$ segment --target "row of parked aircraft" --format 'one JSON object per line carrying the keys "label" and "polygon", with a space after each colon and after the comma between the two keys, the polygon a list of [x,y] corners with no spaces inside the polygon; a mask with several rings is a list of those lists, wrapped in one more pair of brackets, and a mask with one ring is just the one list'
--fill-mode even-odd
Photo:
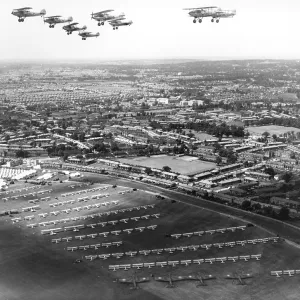
{"label": "row of parked aircraft", "polygon": [[[33,12],[31,7],[22,7],[24,8],[13,9],[12,14],[17,17],[19,22],[24,22],[25,18],[40,16],[44,18],[44,23],[48,23],[50,28],[54,28],[58,24],[70,23],[69,24],[62,27],[67,32],[68,36],[74,32],[79,32],[78,35],[82,37],[82,41],[92,37],[97,37],[101,34],[99,32],[95,33],[90,32],[86,31],[87,27],[84,25],[80,27],[78,22],[71,23],[73,21],[73,17],[64,18],[60,15],[50,16],[45,16],[47,10],[43,9],[39,12]],[[97,21],[99,26],[104,25],[106,21],[113,27],[113,30],[117,30],[120,26],[130,26],[134,22],[126,20],[124,12],[119,15],[115,15],[109,14],[115,10],[106,10],[98,12],[91,14],[91,19]]]}
{"label": "row of parked aircraft", "polygon": [[[141,263],[137,264],[113,265],[109,265],[109,270],[115,271],[121,269],[126,271],[131,268],[135,268],[139,269],[144,268],[160,267],[162,268],[168,266],[175,267],[179,265],[189,266],[191,264],[196,264],[200,265],[206,263],[212,264],[218,262],[224,264],[226,261],[231,262],[243,261],[247,262],[252,259],[260,260],[262,255],[258,254],[256,255],[246,255],[234,256],[211,258],[200,259],[176,260],[178,261],[173,260],[158,262]],[[108,253],[103,255],[99,255],[98,257],[102,259],[107,259],[112,257],[116,258],[120,258],[124,256],[124,253]],[[132,257],[137,256],[137,251],[129,251],[125,254]],[[97,258],[97,255],[91,255],[84,257],[88,260],[93,260]]]}
{"label": "row of parked aircraft", "polygon": [[[166,288],[175,288],[174,282],[183,281],[187,281],[191,280],[194,281],[198,281],[197,287],[206,286],[205,281],[214,279],[218,279],[213,275],[202,275],[199,273],[191,275],[179,276],[173,276],[170,272],[167,276],[154,276],[153,279],[160,282],[168,282]],[[119,283],[128,284],[132,284],[131,289],[138,289],[138,284],[148,282],[150,281],[150,277],[138,277],[135,272],[131,277],[127,278],[116,279],[115,282]],[[245,279],[253,278],[253,274],[244,274],[234,273],[232,274],[228,274],[223,278],[231,280],[236,283],[242,285],[246,285]]]}

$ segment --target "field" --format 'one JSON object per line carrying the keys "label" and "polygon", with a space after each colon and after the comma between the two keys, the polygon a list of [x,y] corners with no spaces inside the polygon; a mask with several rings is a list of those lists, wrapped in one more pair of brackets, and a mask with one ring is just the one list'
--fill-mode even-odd
{"label": "field", "polygon": [[148,157],[122,158],[118,160],[123,163],[127,163],[141,166],[161,169],[164,166],[168,166],[171,168],[171,172],[178,172],[184,175],[191,175],[206,171],[206,170],[210,170],[216,167],[215,163],[197,160],[195,157],[184,156],[180,157],[176,156],[158,155],[156,156]]}
{"label": "field", "polygon": [[[298,299],[298,277],[275,278],[270,276],[270,270],[293,269],[300,267],[296,264],[300,257],[299,250],[283,242],[275,243],[271,242],[219,248],[212,247],[207,250],[200,248],[196,251],[175,251],[172,255],[164,250],[161,254],[151,253],[147,256],[139,254],[132,257],[125,255],[119,259],[111,257],[106,260],[98,259],[91,261],[84,259],[90,255],[101,255],[107,253],[122,253],[147,249],[175,248],[181,246],[211,244],[259,238],[270,237],[270,233],[256,227],[251,227],[233,232],[206,234],[202,236],[182,237],[178,239],[170,238],[170,234],[209,230],[248,224],[219,214],[178,202],[172,204],[169,199],[159,200],[152,193],[141,190],[120,194],[130,188],[119,185],[114,189],[107,178],[103,183],[81,186],[74,182],[58,183],[51,186],[42,186],[29,192],[53,189],[51,193],[11,199],[12,195],[30,193],[27,191],[5,195],[10,200],[0,204],[0,210],[30,206],[27,200],[50,196],[50,201],[37,203],[41,209],[34,212],[29,212],[0,218],[0,256],[1,260],[0,283],[0,299],[44,300],[57,299],[61,300],[78,299],[121,299],[171,300],[192,299],[225,299],[235,300],[262,299],[267,300]],[[255,254],[262,254],[261,260],[252,259],[248,261],[204,263],[200,265],[192,263],[187,266],[142,268],[136,271],[137,276],[149,276],[150,282],[139,284],[140,290],[131,290],[128,285],[113,282],[117,278],[129,278],[134,273],[134,269],[112,271],[108,270],[108,265],[134,264],[138,263],[189,260]],[[218,279],[207,281],[208,286],[197,288],[195,281],[180,281],[175,283],[176,289],[166,289],[166,283],[154,281],[152,276],[165,276],[170,273],[174,276],[195,274],[199,272],[203,275],[213,274]],[[75,221],[64,221],[55,225],[29,228],[28,224],[92,215],[154,203],[154,207],[144,208]],[[86,236],[94,233],[107,232],[129,228],[146,227],[151,225],[158,225],[156,230],[135,231],[130,234],[123,232],[116,236],[110,233],[107,237],[98,236],[94,239]],[[123,241],[122,246],[96,249],[78,250],[73,252],[67,251],[67,247],[75,247],[100,243],[116,242]],[[254,277],[247,280],[247,285],[243,286],[234,284],[223,276],[235,273],[251,273]],[[41,230],[76,225],[85,225],[79,232],[67,231],[59,232],[55,235],[41,235]],[[86,225],[114,220],[144,216],[151,215],[148,219],[129,220],[125,223],[92,228]],[[61,193],[81,191],[98,187],[107,187],[106,190],[83,193],[62,198]],[[81,197],[89,197],[89,201],[52,207],[48,204],[70,200],[76,200]],[[109,205],[96,208],[87,208],[77,211],[72,208],[98,204],[109,201]],[[61,211],[58,215],[49,215],[43,218],[37,214],[48,213],[52,211]],[[97,200],[90,199],[94,194],[108,194],[108,196]],[[74,239],[68,242],[62,240],[55,244],[52,239],[60,239],[68,236]],[[15,223],[11,221],[16,217],[21,217],[22,221]],[[24,217],[33,215],[34,219],[26,221]],[[84,240],[79,240],[74,237],[85,235]],[[82,259],[82,262],[74,264],[75,259]],[[70,213],[62,213],[66,209],[71,209]],[[153,214],[160,214],[157,219]],[[120,201],[114,205],[112,201]],[[110,182],[117,183],[113,178]],[[11,185],[10,190],[17,186]]]}
{"label": "field", "polygon": [[278,136],[287,132],[295,131],[293,132],[297,133],[295,132],[300,132],[300,129],[293,127],[287,127],[274,125],[271,125],[267,126],[257,126],[259,127],[251,126],[246,128],[249,132],[251,134],[261,134],[267,131],[268,133],[269,131],[270,135],[276,134]]}

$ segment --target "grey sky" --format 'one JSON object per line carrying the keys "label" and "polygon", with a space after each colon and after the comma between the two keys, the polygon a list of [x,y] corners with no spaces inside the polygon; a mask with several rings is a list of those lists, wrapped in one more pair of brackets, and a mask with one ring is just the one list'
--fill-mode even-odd
{"label": "grey sky", "polygon": [[[178,58],[222,57],[227,58],[300,58],[300,44],[298,36],[300,5],[300,0],[205,0],[100,0],[27,0],[14,0],[1,2],[0,17],[1,29],[0,59],[79,59],[84,60],[103,59]],[[49,15],[72,16],[75,21],[87,26],[89,31],[100,32],[100,37],[96,39],[81,40],[77,33],[69,36],[61,29],[62,25],[57,25],[55,29],[50,29],[40,17],[26,19],[24,23],[19,23],[16,17],[11,15],[12,9],[31,5],[34,11],[39,11],[44,7]],[[225,9],[237,9],[237,15],[232,19],[221,19],[219,24],[211,23],[209,18],[205,19],[202,24],[194,24],[183,8],[204,6],[215,5]],[[118,12],[124,12],[133,22],[132,27],[122,27],[117,31],[113,31],[109,24],[99,28],[95,21],[91,20],[90,13],[105,9],[114,9]]]}

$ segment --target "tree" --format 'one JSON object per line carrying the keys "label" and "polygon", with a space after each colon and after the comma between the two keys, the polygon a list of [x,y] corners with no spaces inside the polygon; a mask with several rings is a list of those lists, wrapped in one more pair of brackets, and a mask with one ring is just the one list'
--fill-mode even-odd
{"label": "tree", "polygon": [[291,180],[293,175],[291,174],[293,173],[288,172],[284,174],[283,173],[282,179],[287,183]]}
{"label": "tree", "polygon": [[277,137],[278,138],[276,134],[273,134],[272,137],[274,141],[277,141]]}
{"label": "tree", "polygon": [[118,143],[112,142],[111,145],[111,151],[118,151],[119,149],[118,145],[116,144]]}
{"label": "tree", "polygon": [[29,152],[21,149],[19,150],[17,150],[16,153],[16,157],[19,158],[27,158],[29,156]]}
{"label": "tree", "polygon": [[80,142],[84,142],[85,138],[85,134],[86,133],[82,132],[78,135],[78,138]]}
{"label": "tree", "polygon": [[145,167],[145,172],[148,176],[150,174],[152,170],[151,169],[150,167]]}
{"label": "tree", "polygon": [[244,210],[249,210],[251,207],[251,201],[247,200],[244,200],[241,205],[241,208]]}
{"label": "tree", "polygon": [[265,173],[270,175],[270,176],[274,177],[276,173],[272,167],[268,167],[265,169]]}
{"label": "tree", "polygon": [[270,135],[270,133],[266,131],[262,133],[262,135],[266,140]]}
{"label": "tree", "polygon": [[163,168],[163,171],[168,172],[172,171],[170,170],[172,169],[168,166],[163,166],[162,170]]}
{"label": "tree", "polygon": [[289,215],[290,211],[289,208],[286,207],[282,207],[279,212],[278,214],[278,218],[281,220],[287,220],[289,219]]}
{"label": "tree", "polygon": [[217,156],[216,161],[217,165],[220,165],[222,162],[222,158],[219,156]]}

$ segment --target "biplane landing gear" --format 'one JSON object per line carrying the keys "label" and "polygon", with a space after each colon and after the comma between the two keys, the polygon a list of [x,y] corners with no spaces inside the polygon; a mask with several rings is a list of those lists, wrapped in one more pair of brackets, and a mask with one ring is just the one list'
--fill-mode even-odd
{"label": "biplane landing gear", "polygon": [[194,18],[193,23],[196,23],[198,21],[195,19]]}
{"label": "biplane landing gear", "polygon": [[115,30],[115,27],[113,27],[113,30]]}
{"label": "biplane landing gear", "polygon": [[212,19],[211,22],[214,22],[214,19]]}
{"label": "biplane landing gear", "polygon": [[101,26],[101,24],[102,23],[98,22],[98,26]]}
{"label": "biplane landing gear", "polygon": [[219,20],[217,18],[216,23],[219,23]]}
{"label": "biplane landing gear", "polygon": [[202,19],[199,19],[198,22],[201,23],[202,23]]}
{"label": "biplane landing gear", "polygon": [[54,28],[54,25],[49,25],[49,28]]}
{"label": "biplane landing gear", "polygon": [[82,40],[86,40],[86,38],[82,38]]}
{"label": "biplane landing gear", "polygon": [[104,22],[101,22],[101,25],[104,25]]}
{"label": "biplane landing gear", "polygon": [[118,27],[116,27],[116,30],[118,30]]}
{"label": "biplane landing gear", "polygon": [[18,22],[24,22],[24,19],[18,19]]}

